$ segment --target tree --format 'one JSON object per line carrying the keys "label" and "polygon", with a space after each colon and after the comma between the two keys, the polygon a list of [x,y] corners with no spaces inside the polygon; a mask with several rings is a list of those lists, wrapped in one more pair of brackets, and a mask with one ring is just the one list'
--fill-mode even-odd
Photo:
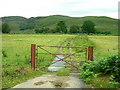
{"label": "tree", "polygon": [[44,33],[52,33],[52,30],[50,28],[46,27],[44,29]]}
{"label": "tree", "polygon": [[44,28],[40,28],[40,30],[38,27],[36,30],[35,28],[35,33],[43,33],[44,32]]}
{"label": "tree", "polygon": [[89,21],[85,21],[82,27],[82,32],[85,33],[89,33],[87,34],[91,33],[95,33],[95,25],[92,21],[88,20]]}
{"label": "tree", "polygon": [[8,24],[6,23],[2,23],[2,33],[10,33],[11,30]]}
{"label": "tree", "polygon": [[56,28],[56,32],[61,33],[67,33],[67,28],[64,21],[59,21],[57,24]]}
{"label": "tree", "polygon": [[53,32],[50,28],[46,27],[41,27],[43,28],[39,28],[35,29],[35,32],[38,33],[53,33]]}
{"label": "tree", "polygon": [[80,31],[80,27],[76,25],[73,25],[70,27],[70,31],[68,32],[73,33],[79,33]]}
{"label": "tree", "polygon": [[35,29],[35,31],[34,29],[35,33],[39,33],[39,29]]}

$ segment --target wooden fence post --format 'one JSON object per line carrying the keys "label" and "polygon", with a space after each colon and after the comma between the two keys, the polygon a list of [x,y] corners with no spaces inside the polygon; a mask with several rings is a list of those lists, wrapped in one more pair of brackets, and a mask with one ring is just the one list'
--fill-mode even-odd
{"label": "wooden fence post", "polygon": [[36,64],[36,44],[31,44],[31,69],[35,70]]}
{"label": "wooden fence post", "polygon": [[88,48],[88,60],[94,61],[93,60],[93,48],[94,47],[90,46]]}

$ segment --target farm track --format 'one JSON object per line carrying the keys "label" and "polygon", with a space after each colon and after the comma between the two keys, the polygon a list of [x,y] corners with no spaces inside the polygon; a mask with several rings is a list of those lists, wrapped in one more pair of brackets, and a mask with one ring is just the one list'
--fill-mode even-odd
{"label": "farm track", "polygon": [[79,79],[79,75],[73,74],[72,74],[69,76],[58,76],[51,74],[46,74],[38,77],[36,77],[32,79],[30,79],[22,83],[17,85],[12,88],[14,90],[15,87],[15,89],[18,88],[87,88],[85,85],[85,84],[82,79]]}
{"label": "farm track", "polygon": [[[69,54],[69,55],[65,57],[67,57],[71,60],[69,61],[64,60],[68,65],[65,67],[73,67],[71,69],[73,70],[70,70],[72,74],[73,73],[77,72],[78,74],[78,69],[75,64],[76,62],[75,58],[76,59],[74,52],[73,54],[73,49],[71,48],[73,45],[73,41],[72,39],[69,43],[69,47],[68,45],[69,49],[69,52],[68,50]],[[64,46],[65,45],[67,41],[64,41],[59,49],[58,53],[62,53],[63,54],[62,50],[63,52],[63,50],[62,46],[63,48]]]}
{"label": "farm track", "polygon": [[[69,52],[68,50],[69,54],[68,56],[65,56],[70,59],[69,61],[63,60],[64,61],[68,64],[66,67],[71,67],[71,71],[70,69],[71,73],[76,73],[80,72],[78,67],[75,66],[77,66],[76,63],[76,57],[75,52],[72,51],[75,51],[71,48],[73,45],[73,40],[70,40],[69,44],[68,48],[69,46]],[[61,45],[61,46],[58,51],[58,53],[62,53],[63,54],[62,50],[63,52],[63,50],[62,46],[63,48],[67,41],[66,39]],[[65,57],[65,59],[66,59],[66,58]]]}

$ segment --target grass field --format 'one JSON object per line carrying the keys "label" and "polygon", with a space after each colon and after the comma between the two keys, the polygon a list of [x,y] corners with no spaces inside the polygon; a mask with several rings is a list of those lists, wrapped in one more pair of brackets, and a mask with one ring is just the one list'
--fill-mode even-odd
{"label": "grass field", "polygon": [[118,52],[118,36],[89,36],[89,37],[95,44],[95,50],[94,54],[95,58],[94,56],[95,60],[97,60],[107,57],[111,55],[119,53]]}
{"label": "grass field", "polygon": [[[33,72],[30,68],[30,62],[29,64],[30,56],[31,44],[44,45],[60,45],[62,41],[66,40],[67,38],[71,38],[76,36],[77,35],[62,34],[64,35],[50,34],[3,34],[2,44],[3,44],[2,50],[3,57],[2,55],[3,72],[3,77],[2,84],[3,88],[8,88],[13,86],[25,80],[33,77],[39,75],[43,74],[45,73],[41,71],[37,71]],[[89,39],[95,44],[94,53],[94,60],[99,60],[108,56],[111,55],[118,53],[118,37],[116,36],[98,36],[92,35],[94,36],[88,36]],[[56,49],[48,49],[52,52],[56,52],[58,50]],[[82,42],[78,40],[78,44],[80,42]],[[48,55],[47,58],[49,58]]]}

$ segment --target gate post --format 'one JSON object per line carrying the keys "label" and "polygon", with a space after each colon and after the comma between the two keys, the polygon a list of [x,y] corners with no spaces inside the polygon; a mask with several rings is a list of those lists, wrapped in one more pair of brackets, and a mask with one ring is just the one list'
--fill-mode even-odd
{"label": "gate post", "polygon": [[88,48],[88,60],[93,61],[93,48],[94,47],[90,46]]}
{"label": "gate post", "polygon": [[35,70],[36,64],[36,44],[31,44],[31,69]]}

